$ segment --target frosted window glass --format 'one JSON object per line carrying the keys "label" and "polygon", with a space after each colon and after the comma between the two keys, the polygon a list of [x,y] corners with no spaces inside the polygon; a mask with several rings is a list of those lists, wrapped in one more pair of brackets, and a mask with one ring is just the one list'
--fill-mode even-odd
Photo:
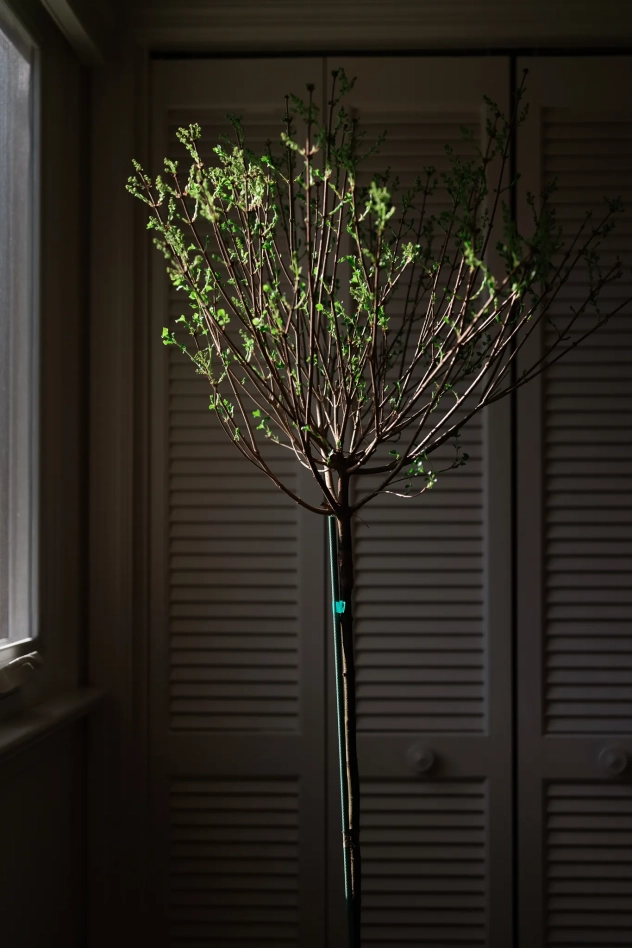
{"label": "frosted window glass", "polygon": [[33,135],[32,72],[31,57],[20,49],[0,26],[0,645],[32,637],[31,587],[32,583],[32,556],[31,529],[33,486],[33,377],[34,324],[33,209]]}

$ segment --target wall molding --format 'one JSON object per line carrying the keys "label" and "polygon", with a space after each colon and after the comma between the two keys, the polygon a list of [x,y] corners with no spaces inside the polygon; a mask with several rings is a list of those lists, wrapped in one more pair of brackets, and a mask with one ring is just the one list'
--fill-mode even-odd
{"label": "wall molding", "polygon": [[112,54],[115,36],[116,16],[110,0],[41,0],[42,4],[72,47],[81,63],[88,66],[102,65]]}
{"label": "wall molding", "polygon": [[609,0],[596,4],[580,0],[556,0],[555,4],[541,0],[443,0],[439,3],[422,0],[390,0],[387,6],[380,0],[349,0],[345,3],[323,0],[317,4],[303,0],[183,0],[136,0],[127,15],[127,28],[135,38],[144,40],[153,50],[258,51],[361,51],[446,48],[488,49],[510,47],[622,47],[632,41],[632,5]]}
{"label": "wall molding", "polygon": [[[152,872],[151,856],[147,854],[149,813],[147,792],[148,758],[146,609],[148,600],[145,573],[147,565],[146,492],[147,382],[144,372],[147,345],[146,260],[148,245],[143,206],[124,191],[133,157],[147,163],[149,99],[148,95],[149,59],[145,46],[123,41],[114,59],[94,71],[92,82],[91,147],[91,184],[90,423],[89,680],[109,694],[111,713],[104,717],[102,734],[94,740],[103,752],[94,764],[97,820],[92,827],[94,884],[90,912],[90,945],[94,948],[108,948],[115,939],[122,947],[159,942],[160,932],[153,939],[146,926],[152,923],[144,901],[152,889],[143,874]],[[127,905],[124,932],[111,905]]]}

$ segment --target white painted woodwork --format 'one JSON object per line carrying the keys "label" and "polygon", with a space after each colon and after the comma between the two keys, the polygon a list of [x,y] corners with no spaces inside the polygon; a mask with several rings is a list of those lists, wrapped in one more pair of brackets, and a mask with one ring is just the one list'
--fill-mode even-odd
{"label": "white painted woodwork", "polygon": [[171,827],[171,900],[172,924],[170,945],[179,948],[199,943],[223,945],[244,944],[255,946],[296,945],[299,922],[299,797],[297,781],[293,779],[202,779],[180,778],[173,780],[170,787]]}
{"label": "white painted woodwork", "polygon": [[269,0],[264,4],[248,0],[183,0],[134,0],[124,8],[130,34],[158,49],[213,51],[242,53],[248,50],[300,52],[342,51],[425,51],[444,48],[465,50],[515,47],[624,46],[632,37],[632,10],[617,0],[606,0],[598,5],[581,0],[530,0],[442,0],[441,4],[427,0],[389,0],[387,7],[379,0],[337,2],[325,0],[317,4],[304,0],[297,0],[290,6],[283,0]]}
{"label": "white painted woodwork", "polygon": [[[632,422],[632,334],[630,305],[519,395],[518,415],[519,795],[519,870],[521,946],[628,945],[632,939],[629,869],[626,865],[632,795],[629,770],[621,777],[607,775],[599,756],[611,747],[632,755],[632,653],[630,642],[632,599],[630,592],[632,484],[631,426]],[[559,188],[552,200],[565,234],[574,233],[586,210],[603,211],[603,197],[621,196],[628,208],[602,249],[605,264],[619,252],[629,270],[625,278],[605,292],[602,307],[605,312],[631,295],[630,259],[632,226],[632,112],[628,101],[632,70],[629,59],[593,58],[529,62],[528,93],[532,114],[518,136],[518,166],[522,171],[519,212],[522,228],[527,226],[526,194],[557,175]],[[559,320],[580,299],[587,284],[586,269],[580,266],[554,304],[553,315]],[[553,337],[548,325],[532,344],[529,360]],[[571,340],[595,321],[581,316]]]}
{"label": "white painted woodwork", "polygon": [[115,26],[119,26],[118,0],[48,0],[40,0],[76,54],[80,62],[87,66],[100,66],[112,55]]}
{"label": "white painted woodwork", "polygon": [[[162,259],[152,258],[152,510],[152,769],[154,793],[159,799],[158,823],[172,826],[170,840],[164,839],[165,879],[170,945],[192,944],[195,937],[218,944],[319,946],[324,939],[325,782],[324,655],[327,620],[324,572],[324,520],[299,508],[244,459],[226,437],[208,408],[210,389],[176,348],[164,349],[159,329],[187,303],[168,288]],[[269,61],[263,69],[242,61],[154,64],[152,163],[177,152],[174,129],[195,119],[204,127],[203,150],[215,144],[219,130],[231,131],[225,112],[238,112],[257,147],[280,131],[285,92],[303,93],[307,81],[320,81],[323,60],[300,61]],[[209,853],[221,874],[221,861],[233,843],[234,893],[242,885],[251,894],[242,905],[216,905],[216,876],[202,871],[177,881],[173,874],[181,854],[178,825],[199,822],[202,840],[226,825],[226,847]],[[291,826],[293,853],[279,870],[280,885],[292,889],[291,904],[260,906],[255,893],[274,883],[275,863],[264,864],[287,844]],[[312,485],[283,450],[273,445],[263,447],[271,463],[299,493],[312,492]],[[257,879],[247,869],[249,852],[264,842]],[[246,846],[240,869],[237,843]],[[197,815],[183,813],[192,800]],[[229,796],[236,809],[230,814]]]}
{"label": "white painted woodwork", "polygon": [[[416,499],[382,498],[364,508],[356,530],[359,557],[356,594],[360,773],[364,788],[362,835],[370,851],[374,840],[371,786],[381,787],[385,826],[379,838],[400,848],[388,859],[380,848],[369,857],[363,936],[369,945],[414,945],[425,937],[463,948],[475,945],[503,948],[509,943],[511,918],[510,735],[509,480],[509,406],[501,404],[471,426],[462,438],[471,460],[465,467],[440,477],[433,490]],[[504,107],[509,79],[506,60],[468,59],[327,59],[327,72],[341,64],[349,76],[358,75],[352,103],[372,134],[390,128],[381,154],[371,158],[372,165],[400,172],[403,183],[428,163],[446,170],[445,143],[463,149],[458,126],[465,124],[481,136],[485,126],[484,93]],[[433,870],[449,835],[455,860],[436,881],[443,894],[452,896],[429,914],[422,910],[422,888],[402,885],[398,898],[384,901],[381,896],[405,846],[407,867]],[[344,945],[338,822],[330,820],[330,922],[328,946]],[[443,830],[415,833],[415,825],[430,825],[425,802],[434,795],[454,800]],[[427,775],[414,777],[406,755],[418,743],[434,751],[437,766]],[[475,836],[477,875],[471,914],[460,899]],[[486,798],[478,825],[459,809],[468,806],[468,787]],[[330,713],[330,812],[337,813],[337,789],[333,756],[333,721]],[[406,806],[412,808],[410,819],[401,819]],[[434,211],[445,199],[438,190]],[[399,820],[407,828],[398,836]]]}
{"label": "white painted woodwork", "polygon": [[[222,429],[215,413],[209,411],[210,385],[175,346],[168,349],[169,452],[170,702],[170,724],[173,730],[256,732],[297,732],[299,728],[299,616],[301,585],[310,580],[301,574],[299,555],[299,508],[239,453]],[[196,110],[195,114],[176,111],[169,128],[169,157],[180,160],[187,155],[175,136],[176,128],[196,120],[205,128],[200,150],[204,162],[214,162],[213,146],[230,130],[223,113]],[[299,494],[299,466],[291,452],[264,440],[261,451],[267,463],[291,490]],[[254,113],[245,109],[242,116],[250,147],[264,152],[266,139],[278,135],[277,111]],[[188,306],[187,297],[170,287],[169,326]]]}
{"label": "white painted woodwork", "polygon": [[[483,416],[477,415],[469,422],[459,441],[470,457],[465,467],[441,474],[456,458],[453,440],[431,455],[426,466],[438,474],[437,486],[412,499],[382,493],[364,508],[355,525],[357,564],[355,607],[358,685],[358,728],[368,732],[484,732],[486,711],[484,693],[487,675],[484,605],[485,593]],[[418,174],[425,182],[423,167],[433,165],[438,186],[426,201],[426,214],[439,214],[450,207],[449,196],[440,175],[450,170],[446,144],[460,157],[474,157],[473,144],[463,141],[462,128],[468,128],[475,142],[482,143],[483,125],[482,98],[468,109],[437,107],[419,101],[417,85],[412,86],[419,106],[378,111],[373,105],[355,108],[370,144],[386,129],[386,138],[378,152],[362,164],[358,182],[367,186],[373,175],[389,167],[402,189],[393,196],[396,204],[407,187],[411,187]],[[387,308],[391,328],[402,319],[407,295],[416,296],[404,278],[397,286]],[[444,398],[424,429],[428,431],[452,408],[454,396]],[[388,449],[400,449],[412,435],[406,431],[399,442],[390,444],[377,455],[380,463],[389,460]],[[356,481],[363,494],[378,487],[382,478],[372,476]],[[472,397],[452,417],[453,424],[475,405]],[[438,254],[443,234],[437,226],[434,247]],[[412,332],[407,357],[413,359],[416,337]],[[414,80],[419,67],[409,71]]]}
{"label": "white painted woodwork", "polygon": [[364,943],[371,948],[389,948],[396,945],[439,944],[477,946],[489,945],[489,928],[487,912],[489,893],[489,806],[487,781],[421,781],[409,778],[394,780],[365,780],[363,787],[363,890],[365,925]]}
{"label": "white painted woodwork", "polygon": [[[154,255],[152,285],[152,660],[153,778],[158,820],[172,819],[171,841],[162,840],[172,945],[187,944],[195,938],[265,939],[266,925],[254,932],[259,910],[244,897],[238,921],[229,903],[221,914],[212,871],[174,876],[182,856],[180,826],[193,848],[196,825],[209,840],[231,816],[228,797],[235,786],[248,818],[238,839],[254,847],[261,830],[272,847],[283,845],[286,822],[296,820],[298,883],[295,901],[271,906],[265,917],[275,944],[338,945],[345,929],[341,917],[339,803],[333,731],[326,736],[325,714],[333,711],[331,680],[325,693],[327,616],[322,520],[298,510],[240,457],[213,422],[206,385],[177,351],[160,345],[160,327],[181,311],[177,293],[169,292],[160,256]],[[358,533],[358,635],[360,751],[365,800],[367,860],[366,937],[369,944],[387,944],[385,930],[393,925],[391,944],[408,944],[417,925],[463,948],[477,943],[504,948],[508,935],[510,866],[508,739],[508,538],[507,413],[501,409],[468,432],[469,467],[441,479],[431,499],[378,502],[366,518],[376,531],[370,541]],[[509,78],[504,60],[414,61],[343,62],[349,75],[359,74],[353,101],[371,130],[384,121],[398,133],[382,158],[405,175],[431,162],[445,168],[444,144],[459,139],[459,123],[484,128],[483,92],[503,103]],[[326,76],[337,60],[256,63],[233,61],[154,64],[152,161],[177,152],[173,132],[176,125],[199,120],[212,143],[225,111],[238,111],[259,145],[269,136],[285,92]],[[442,894],[434,912],[425,912],[422,896],[409,886],[383,900],[380,886],[412,860],[427,900],[438,886]],[[435,775],[413,778],[405,754],[422,735],[439,759]],[[263,831],[255,812],[265,815],[271,779],[281,780],[274,821]],[[318,901],[324,892],[326,848],[331,883],[328,931]],[[328,772],[332,785],[325,838],[325,781]],[[227,885],[232,893],[239,891],[239,860]],[[452,801],[433,831],[435,810]],[[444,874],[432,868],[446,859]]]}
{"label": "white painted woodwork", "polygon": [[[518,847],[512,842],[509,403],[502,403],[464,431],[463,446],[472,459],[416,501],[388,498],[367,508],[358,527],[358,698],[365,854],[365,940],[372,948],[433,942],[459,948],[504,948],[511,943],[512,858],[518,862],[520,948],[608,948],[629,943],[628,823],[632,788],[628,777],[608,777],[598,759],[604,748],[628,748],[631,696],[629,633],[630,335],[623,315],[518,396]],[[214,430],[202,382],[158,337],[173,304],[159,255],[152,256],[151,444],[151,775],[156,863],[164,878],[156,899],[170,908],[164,943],[178,947],[206,940],[233,945],[266,944],[342,948],[344,935],[334,711],[322,521],[287,504]],[[334,59],[158,62],[153,65],[152,161],[170,152],[174,124],[199,119],[215,129],[221,111],[238,111],[263,134],[288,88],[297,90],[341,64],[358,79],[353,101],[372,130],[387,124],[395,133],[386,161],[405,173],[440,156],[438,147],[464,122],[481,129],[483,92],[506,105],[508,62],[502,58]],[[630,192],[632,117],[624,95],[630,79],[629,62],[590,58],[529,62],[531,115],[519,134],[520,224],[526,230],[524,194],[557,173],[560,222],[567,227],[596,196]],[[437,767],[423,778],[412,773],[407,754],[418,744],[435,752]],[[612,246],[630,254],[629,215]],[[572,280],[556,306],[568,307],[582,285]],[[217,865],[231,851],[230,870],[219,879]]]}
{"label": "white painted woodwork", "polygon": [[632,859],[630,855],[632,816],[632,794],[629,783],[603,782],[598,783],[556,780],[549,783],[546,789],[546,876],[548,938],[542,944],[617,946],[629,944],[632,921]]}

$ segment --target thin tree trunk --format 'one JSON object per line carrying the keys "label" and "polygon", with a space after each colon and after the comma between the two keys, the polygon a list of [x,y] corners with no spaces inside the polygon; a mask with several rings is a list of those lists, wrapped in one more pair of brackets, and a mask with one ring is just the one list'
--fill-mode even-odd
{"label": "thin tree trunk", "polygon": [[359,836],[360,830],[360,787],[356,740],[356,713],[355,668],[353,628],[353,600],[354,572],[352,524],[345,496],[342,509],[337,518],[339,594],[344,606],[339,618],[342,643],[342,684],[343,688],[345,772],[347,788],[348,816],[348,833],[342,844],[348,848],[351,873],[351,890],[348,894],[353,921],[351,928],[349,948],[361,948],[361,857]]}

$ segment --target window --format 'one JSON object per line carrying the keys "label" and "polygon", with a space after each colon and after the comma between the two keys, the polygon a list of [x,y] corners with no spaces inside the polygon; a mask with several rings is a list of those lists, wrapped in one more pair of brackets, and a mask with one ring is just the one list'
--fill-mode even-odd
{"label": "window", "polygon": [[0,463],[0,653],[3,659],[12,657],[13,647],[35,635],[35,558],[34,521],[36,494],[36,343],[37,331],[36,174],[35,51],[33,46],[0,2]]}

